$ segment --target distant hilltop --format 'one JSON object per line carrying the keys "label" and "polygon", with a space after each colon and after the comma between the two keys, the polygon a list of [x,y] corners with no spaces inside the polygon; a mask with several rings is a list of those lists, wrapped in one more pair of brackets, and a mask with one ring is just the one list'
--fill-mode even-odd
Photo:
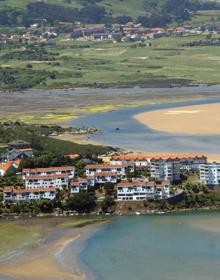
{"label": "distant hilltop", "polygon": [[148,27],[166,26],[168,24],[175,22],[179,24],[180,23],[191,20],[198,11],[216,10],[220,10],[220,4],[214,1],[184,0],[138,0],[134,1],[122,0],[115,1],[101,0],[62,0],[58,1],[54,0],[48,1],[45,0],[37,1],[28,0],[26,1],[0,0],[0,25],[11,26],[21,26],[22,23],[24,26],[37,25],[54,25],[59,22],[74,23],[80,22],[85,24],[102,23],[115,23],[124,24],[130,21],[140,22],[142,24]]}

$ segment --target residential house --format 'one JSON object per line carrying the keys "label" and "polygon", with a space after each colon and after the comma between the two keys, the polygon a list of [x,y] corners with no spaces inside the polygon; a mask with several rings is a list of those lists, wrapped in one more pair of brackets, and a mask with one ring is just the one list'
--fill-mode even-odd
{"label": "residential house", "polygon": [[20,162],[20,160],[15,160],[17,161],[8,161],[0,163],[0,176],[4,176],[6,173],[10,171],[10,170],[15,171],[18,169]]}
{"label": "residential house", "polygon": [[151,160],[150,166],[150,170],[151,178],[152,178],[157,181],[160,181],[169,180],[172,182],[179,182],[180,180],[180,164],[178,160],[177,161],[171,160],[173,161],[167,161],[162,159],[158,159],[156,160]]}
{"label": "residential house", "polygon": [[68,189],[69,183],[69,176],[66,174],[53,174],[51,175],[36,175],[26,176],[24,177],[26,190],[27,189],[34,189],[42,188],[46,187],[47,188],[51,187],[62,190],[63,188]]}
{"label": "residential house", "polygon": [[72,180],[70,183],[70,193],[72,194],[79,193],[81,191],[87,191],[89,187],[89,181],[87,179],[81,178],[76,179],[78,180]]}
{"label": "residential house", "polygon": [[132,154],[128,154],[124,155],[118,155],[112,156],[110,160],[110,164],[115,165],[119,165],[131,162],[133,162],[136,167],[145,167],[150,166],[151,161],[159,160],[170,161],[178,161],[180,162],[180,166],[181,168],[194,169],[199,169],[199,165],[207,163],[207,156],[203,154],[164,154],[158,155]]}
{"label": "residential house", "polygon": [[86,175],[88,176],[92,176],[96,173],[103,172],[115,172],[120,176],[125,176],[126,174],[126,170],[128,170],[128,169],[132,172],[134,172],[134,166],[126,163],[127,164],[115,165],[109,165],[105,164],[101,165],[96,164],[88,165],[86,167]]}
{"label": "residential house", "polygon": [[32,148],[28,148],[18,149],[14,148],[10,150],[6,153],[6,155],[5,156],[7,160],[12,161],[25,159],[32,158],[33,156],[33,152]]}
{"label": "residential house", "polygon": [[164,181],[159,184],[158,184],[154,182],[149,181],[145,182],[124,182],[117,184],[117,200],[121,201],[128,200],[142,200],[153,199],[155,200],[166,199],[170,197],[170,187],[171,189],[170,181]]}
{"label": "residential house", "polygon": [[91,186],[99,185],[104,184],[108,182],[110,182],[116,184],[120,179],[120,175],[118,175],[118,172],[104,171],[106,172],[97,172],[90,176],[88,176],[88,178],[90,181]]}
{"label": "residential house", "polygon": [[59,167],[53,167],[41,168],[27,169],[23,169],[22,172],[23,178],[27,177],[25,176],[33,176],[38,175],[36,176],[54,175],[67,175],[70,179],[74,178],[75,174],[75,172],[76,168],[73,166],[63,166]]}
{"label": "residential house", "polygon": [[56,198],[57,190],[56,188],[48,188],[28,189],[17,189],[10,187],[6,187],[3,192],[3,197],[5,202],[15,203],[20,202],[28,202],[45,199],[46,200],[52,200]]}
{"label": "residential house", "polygon": [[219,186],[220,184],[220,163],[214,162],[211,163],[201,164],[199,169],[200,173],[200,182],[206,185],[211,186]]}

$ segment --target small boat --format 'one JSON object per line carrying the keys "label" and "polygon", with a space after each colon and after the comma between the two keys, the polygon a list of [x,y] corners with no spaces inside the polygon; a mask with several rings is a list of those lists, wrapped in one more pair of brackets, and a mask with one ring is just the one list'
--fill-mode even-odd
{"label": "small boat", "polygon": [[161,215],[165,214],[167,213],[163,211],[159,211],[157,212],[156,213],[156,214]]}
{"label": "small boat", "polygon": [[117,127],[115,130],[118,131],[121,129]]}
{"label": "small boat", "polygon": [[138,215],[142,214],[139,212],[134,213],[137,215]]}

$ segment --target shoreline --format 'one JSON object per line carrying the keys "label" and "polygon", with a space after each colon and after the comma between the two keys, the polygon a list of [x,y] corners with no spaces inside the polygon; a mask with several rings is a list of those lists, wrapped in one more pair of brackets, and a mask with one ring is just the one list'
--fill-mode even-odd
{"label": "shoreline", "polygon": [[166,87],[158,85],[156,82],[153,88],[152,85],[143,84],[145,85],[140,85],[140,83],[138,83],[131,86],[128,85],[130,84],[124,85],[106,86],[102,85],[98,86],[87,86],[68,88],[35,88],[29,89],[31,88],[24,89],[18,90],[20,89],[0,90],[0,94],[4,93],[19,92],[19,93],[24,92],[22,93],[28,92],[41,91],[39,92],[48,91],[61,91],[59,90],[68,91],[87,90],[97,90],[124,89],[131,89],[136,88],[145,89],[143,88],[150,89],[156,89],[165,88],[169,89],[176,88],[192,88],[201,87],[206,88],[214,86],[220,86],[220,84],[211,84],[213,83],[207,84],[202,84],[195,83],[197,84],[188,83],[190,84],[176,85],[171,85]]}
{"label": "shoreline", "polygon": [[[84,280],[87,273],[84,266],[80,265],[80,254],[83,249],[84,242],[100,228],[104,222],[100,221],[80,227],[67,228],[60,231],[60,229],[55,229],[50,232],[48,236],[44,236],[39,245],[33,244],[22,250],[20,252],[16,257],[12,255],[7,258],[0,260],[0,276],[4,279],[8,278],[14,280],[41,280],[49,279],[58,280],[63,279],[68,280],[72,279],[77,280]],[[52,240],[45,242],[47,238],[52,238]],[[55,235],[55,241],[54,239],[53,235]],[[39,267],[42,269],[37,269]]]}
{"label": "shoreline", "polygon": [[[15,280],[44,280],[49,279],[58,280],[62,279],[69,280],[84,280],[86,279],[93,280],[93,272],[88,269],[86,265],[81,259],[81,255],[87,246],[86,242],[104,225],[109,221],[107,220],[94,223],[81,227],[68,228],[64,230],[60,236],[49,242],[45,242],[45,239],[37,246],[32,245],[16,256],[12,256],[5,260],[0,260],[0,278],[6,280],[6,279]],[[220,209],[205,208],[195,209],[180,209],[163,213],[165,216],[171,214],[184,214],[188,215],[198,213],[219,213]],[[202,230],[210,231],[216,233],[220,233],[220,227],[216,226],[214,229],[209,228],[217,221],[213,217],[213,221],[204,224],[202,220],[195,224],[189,225]],[[158,212],[159,213],[143,213],[140,215],[150,215],[157,216],[163,214]],[[137,215],[134,213],[131,215],[122,215],[123,217]],[[51,233],[57,235],[56,229]],[[112,217],[120,217],[121,215],[114,215]],[[42,269],[37,269],[39,267]]]}

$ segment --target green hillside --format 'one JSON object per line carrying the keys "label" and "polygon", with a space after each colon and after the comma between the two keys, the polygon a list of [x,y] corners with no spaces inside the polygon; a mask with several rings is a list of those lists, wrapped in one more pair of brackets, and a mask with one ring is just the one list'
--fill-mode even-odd
{"label": "green hillside", "polygon": [[[97,3],[98,6],[102,6],[103,7],[109,12],[116,16],[124,15],[128,15],[133,17],[135,18],[140,15],[142,15],[146,12],[143,9],[144,2],[146,2],[146,0],[104,0],[102,1]],[[15,8],[24,10],[26,8],[27,4],[32,3],[37,1],[35,0],[7,0],[3,1],[0,1],[0,9]],[[81,8],[85,5],[82,4],[90,1],[87,1],[71,0],[69,4],[68,1],[62,0],[47,0],[46,3],[53,4],[61,5],[65,7],[72,8]]]}
{"label": "green hillside", "polygon": [[154,26],[163,26],[175,23],[179,24],[184,22],[188,22],[196,18],[195,22],[203,22],[216,21],[220,19],[208,15],[213,13],[218,16],[220,9],[220,4],[218,1],[200,0],[122,0],[46,0],[42,1],[30,0],[0,0],[0,25],[7,26],[28,26],[36,20],[45,19],[49,25],[53,25],[59,21],[70,21],[68,22],[80,21],[83,23],[108,23],[119,22],[120,24],[118,17],[126,16],[125,20],[140,21],[143,25],[151,27]]}

